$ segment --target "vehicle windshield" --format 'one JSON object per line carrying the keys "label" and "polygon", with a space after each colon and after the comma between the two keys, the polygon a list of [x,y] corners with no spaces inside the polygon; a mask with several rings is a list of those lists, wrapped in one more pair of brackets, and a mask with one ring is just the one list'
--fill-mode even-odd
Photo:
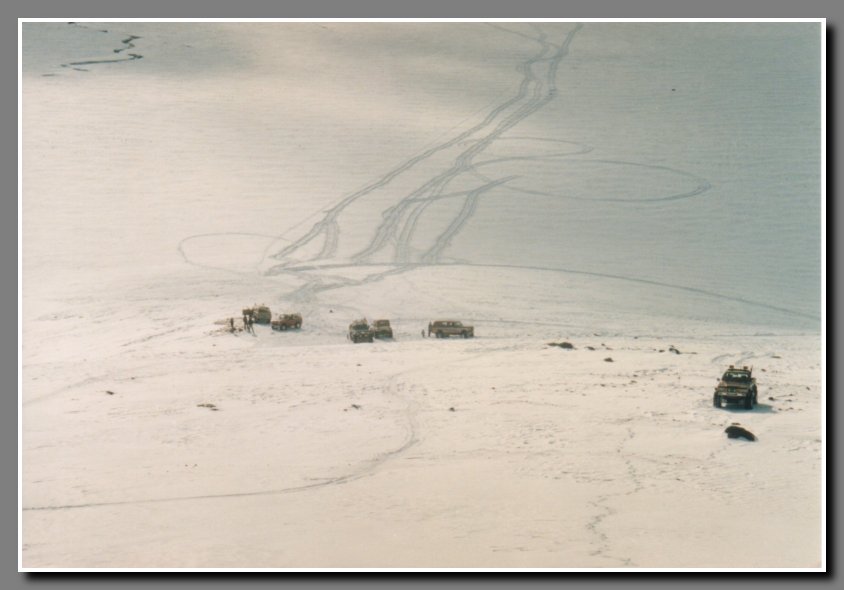
{"label": "vehicle windshield", "polygon": [[744,382],[749,381],[749,376],[747,373],[739,372],[728,372],[724,374],[723,379],[727,381]]}

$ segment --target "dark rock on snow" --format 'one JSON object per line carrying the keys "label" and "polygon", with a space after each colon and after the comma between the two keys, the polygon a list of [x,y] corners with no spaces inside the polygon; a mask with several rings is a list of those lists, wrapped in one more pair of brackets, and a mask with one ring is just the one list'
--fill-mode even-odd
{"label": "dark rock on snow", "polygon": [[755,435],[737,423],[733,423],[724,430],[727,434],[728,438],[742,438],[751,441],[757,441]]}

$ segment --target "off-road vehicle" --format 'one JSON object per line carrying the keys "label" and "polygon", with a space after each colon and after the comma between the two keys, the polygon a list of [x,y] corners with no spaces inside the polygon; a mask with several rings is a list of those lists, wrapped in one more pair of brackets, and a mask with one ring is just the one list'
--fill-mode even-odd
{"label": "off-road vehicle", "polygon": [[299,329],[302,324],[302,316],[298,313],[294,313],[290,314],[279,314],[278,318],[271,321],[271,328],[274,330],[285,331],[289,329]]}
{"label": "off-road vehicle", "polygon": [[374,338],[372,330],[371,330],[369,325],[365,319],[360,319],[352,322],[349,326],[348,338],[354,343],[367,342],[372,343]]}
{"label": "off-road vehicle", "polygon": [[264,324],[269,324],[272,319],[272,314],[270,308],[263,304],[261,305],[255,305],[251,308],[243,309],[243,316],[251,316],[253,323]]}
{"label": "off-road vehicle", "polygon": [[752,368],[745,366],[739,368],[731,364],[719,380],[713,395],[713,405],[718,408],[722,407],[722,403],[741,403],[745,409],[752,409],[757,402],[757,389],[756,380],[752,375]]}
{"label": "off-road vehicle", "polygon": [[474,326],[464,325],[462,322],[453,320],[438,320],[429,323],[428,330],[428,336],[434,335],[438,338],[446,338],[455,335],[465,338],[469,338],[474,336]]}
{"label": "off-road vehicle", "polygon": [[378,319],[373,321],[370,328],[375,338],[385,338],[389,339],[393,338],[393,332],[389,320],[385,319]]}

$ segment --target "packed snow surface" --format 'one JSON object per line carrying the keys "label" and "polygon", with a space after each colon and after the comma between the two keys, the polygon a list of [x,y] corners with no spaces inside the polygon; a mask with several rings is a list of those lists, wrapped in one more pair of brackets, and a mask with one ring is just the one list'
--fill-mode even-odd
{"label": "packed snow surface", "polygon": [[[41,22],[22,25],[21,567],[28,569],[111,568],[820,568],[824,562],[824,399],[821,201],[820,27],[818,23],[145,23]],[[751,366],[759,387],[754,409],[713,407],[714,384],[728,365]],[[241,311],[258,303],[305,318],[300,330],[244,329]],[[395,338],[353,345],[346,336],[351,320],[390,318]],[[440,318],[474,325],[475,338],[428,338],[427,323]],[[729,439],[724,429],[737,421],[758,440]]]}

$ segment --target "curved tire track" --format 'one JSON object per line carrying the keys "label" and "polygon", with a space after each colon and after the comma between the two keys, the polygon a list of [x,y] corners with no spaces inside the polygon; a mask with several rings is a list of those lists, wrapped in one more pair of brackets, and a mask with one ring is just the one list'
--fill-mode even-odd
{"label": "curved tire track", "polygon": [[[505,132],[538,110],[553,98],[555,85],[556,66],[568,52],[568,45],[583,25],[577,25],[567,36],[565,41],[553,57],[544,58],[551,46],[546,40],[543,32],[537,40],[542,45],[541,50],[535,57],[520,65],[518,70],[524,75],[514,104],[528,98],[528,102],[509,115],[505,116],[488,134],[474,142],[457,157],[453,166],[434,179],[437,193],[441,192],[454,178],[472,169],[472,160]],[[397,243],[395,260],[400,262],[408,259],[409,245],[419,219],[424,211],[429,206],[430,201],[417,205],[404,225]],[[398,216],[392,215],[388,224],[381,224],[381,239],[376,238],[369,247],[355,256],[355,260],[365,260],[383,245],[385,235],[389,236],[395,232],[394,224],[398,221]],[[548,71],[548,92],[545,91],[543,85],[533,69],[534,64],[549,60],[551,65]],[[495,112],[496,118],[504,109]]]}
{"label": "curved tire track", "polygon": [[359,468],[347,474],[325,479],[319,482],[290,487],[251,491],[183,496],[171,496],[167,497],[72,504],[22,507],[21,511],[28,512],[53,511],[86,508],[153,504],[171,502],[252,497],[278,495],[301,492],[351,482],[373,474],[379,467],[403,453],[419,442],[418,427],[416,419],[416,403],[411,399],[399,395],[397,383],[400,376],[408,370],[392,375],[388,380],[387,391],[394,396],[400,397],[406,402],[405,415],[407,426],[404,439],[400,445],[393,449],[376,454]]}
{"label": "curved tire track", "polygon": [[[526,94],[530,73],[529,71],[517,94],[494,108],[482,121],[451,139],[432,147],[404,162],[377,180],[343,199],[328,211],[323,219],[316,222],[309,232],[274,255],[273,258],[282,260],[328,231],[341,212],[355,201],[388,184],[395,178],[419,163],[442,151],[457,145],[487,127],[503,112],[523,99]],[[417,200],[429,191],[441,191],[444,182],[454,176],[447,171],[427,183],[384,212],[384,220],[377,229],[369,245],[352,257],[361,262],[379,250],[395,232],[395,227],[410,202]],[[328,244],[322,248],[320,255],[324,257],[334,256],[337,244]],[[547,51],[547,47],[543,46],[541,53],[521,66],[521,69],[530,70],[529,65],[537,60]],[[270,274],[283,269],[285,265],[281,264],[269,270]],[[422,208],[426,205],[416,205]]]}

